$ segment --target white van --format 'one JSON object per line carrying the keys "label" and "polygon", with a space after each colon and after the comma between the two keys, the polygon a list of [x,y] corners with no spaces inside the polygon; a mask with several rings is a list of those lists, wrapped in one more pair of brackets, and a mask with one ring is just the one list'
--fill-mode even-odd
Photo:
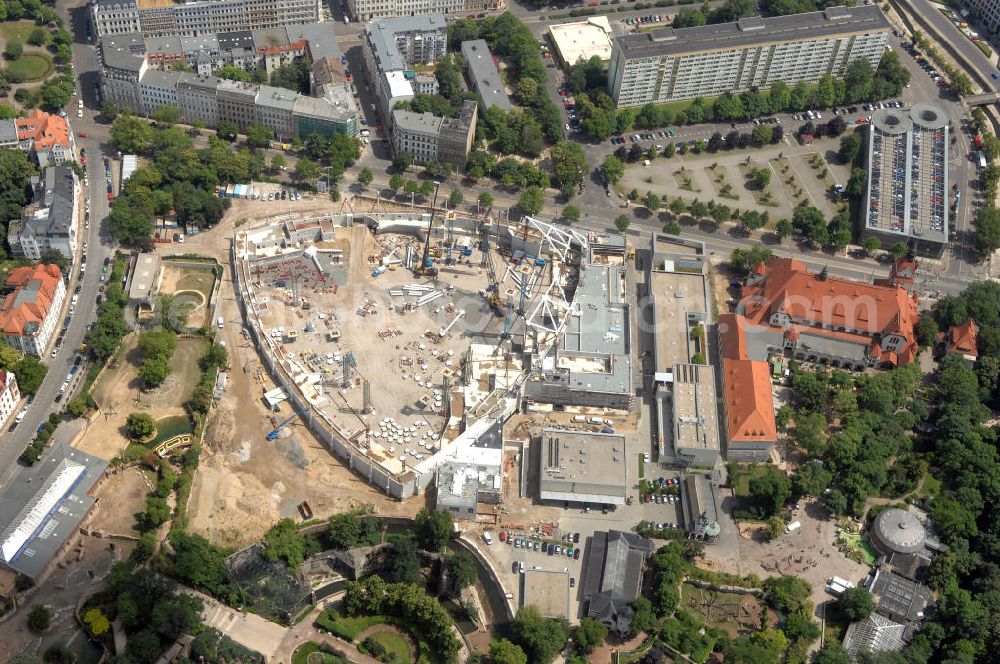
{"label": "white van", "polygon": [[488,545],[490,545],[493,543],[493,539],[492,535],[489,531],[485,531],[482,536],[483,541]]}
{"label": "white van", "polygon": [[219,317],[217,321],[217,325],[218,329],[223,329],[224,327],[224,319],[223,317]]}
{"label": "white van", "polygon": [[801,527],[801,522],[797,520],[789,524],[786,529],[786,533],[790,533],[795,531]]}

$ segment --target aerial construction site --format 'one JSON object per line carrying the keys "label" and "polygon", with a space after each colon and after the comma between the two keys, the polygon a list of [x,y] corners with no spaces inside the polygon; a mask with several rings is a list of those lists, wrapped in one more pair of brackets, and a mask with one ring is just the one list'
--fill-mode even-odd
{"label": "aerial construction site", "polygon": [[232,246],[235,279],[246,330],[277,386],[260,396],[276,414],[272,439],[282,436],[282,423],[302,421],[330,451],[386,494],[399,499],[419,494],[445,470],[451,482],[464,482],[472,471],[453,473],[454,467],[474,466],[481,479],[502,463],[502,424],[516,412],[537,411],[600,414],[629,411],[633,402],[625,276],[626,245],[622,236],[588,233],[527,218],[515,223],[417,210],[403,212],[341,213],[313,217],[288,215],[239,229]]}

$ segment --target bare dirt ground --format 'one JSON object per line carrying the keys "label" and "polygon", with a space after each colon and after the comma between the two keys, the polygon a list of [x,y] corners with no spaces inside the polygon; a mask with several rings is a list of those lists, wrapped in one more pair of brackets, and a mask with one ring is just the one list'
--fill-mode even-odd
{"label": "bare dirt ground", "polygon": [[134,466],[120,471],[115,471],[102,489],[101,497],[95,508],[88,517],[86,527],[90,530],[110,534],[134,534],[135,515],[144,511],[147,496],[155,487],[141,467]]}
{"label": "bare dirt ground", "polygon": [[139,389],[136,368],[140,359],[137,345],[138,335],[131,335],[124,340],[125,350],[120,360],[109,367],[95,385],[92,394],[99,407],[99,412],[87,425],[84,433],[73,446],[108,461],[121,452],[129,442],[122,434],[127,416],[134,411],[148,412],[155,419],[184,414],[183,403],[189,398],[200,372],[196,362],[203,353],[205,341],[201,339],[180,339],[173,360],[174,371],[164,384],[156,390],[144,392]]}
{"label": "bare dirt ground", "polygon": [[803,508],[795,512],[794,518],[802,523],[800,528],[773,541],[747,533],[751,538],[741,536],[738,542],[739,553],[738,568],[722,570],[742,574],[754,573],[763,578],[775,575],[793,575],[801,577],[812,586],[812,600],[817,606],[829,598],[824,589],[827,580],[835,575],[857,583],[867,575],[869,567],[850,560],[840,553],[836,545],[837,523],[818,502],[811,500],[803,502]]}
{"label": "bare dirt ground", "polygon": [[[123,451],[128,446],[128,440],[123,434],[127,416],[134,410],[124,409],[115,412],[103,411],[96,416],[86,427],[85,431],[81,437],[73,446],[87,453],[109,461]],[[135,409],[147,412],[155,419],[166,417],[181,415],[185,413],[184,409],[179,407],[168,407],[170,408]]]}
{"label": "bare dirt ground", "polygon": [[[187,239],[183,250],[219,259],[225,268],[218,312],[228,323],[220,334],[230,351],[231,377],[223,397],[212,410],[201,462],[195,478],[189,507],[190,529],[218,543],[233,546],[254,542],[281,516],[297,517],[297,504],[307,499],[316,517],[320,519],[359,504],[372,504],[380,514],[413,515],[423,504],[422,499],[399,503],[376,491],[323,447],[300,422],[290,425],[279,441],[267,442],[263,438],[272,428],[271,415],[283,419],[290,413],[287,406],[279,413],[269,413],[261,400],[262,393],[274,387],[259,363],[255,349],[242,337],[240,317],[233,292],[228,253],[236,219],[257,219],[275,213],[276,202],[236,200],[224,220],[213,229]],[[327,213],[338,211],[341,205],[320,198],[281,203],[280,212]],[[351,258],[361,257],[364,266],[365,247],[350,245]],[[160,251],[174,253],[161,246]]]}

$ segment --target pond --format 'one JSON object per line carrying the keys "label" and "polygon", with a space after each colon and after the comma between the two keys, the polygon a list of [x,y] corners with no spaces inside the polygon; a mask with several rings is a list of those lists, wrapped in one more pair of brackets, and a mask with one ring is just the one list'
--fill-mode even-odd
{"label": "pond", "polygon": [[193,430],[193,425],[190,419],[187,415],[181,415],[162,418],[156,421],[157,433],[157,437],[149,446],[154,446],[175,436],[182,434],[191,433]]}

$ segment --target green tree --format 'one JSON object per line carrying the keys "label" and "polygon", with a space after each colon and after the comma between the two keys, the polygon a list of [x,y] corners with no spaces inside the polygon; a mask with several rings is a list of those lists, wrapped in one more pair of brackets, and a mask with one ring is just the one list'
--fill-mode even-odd
{"label": "green tree", "polygon": [[133,412],[127,417],[126,424],[126,428],[130,436],[134,439],[139,440],[144,439],[152,435],[156,430],[156,426],[152,417],[149,413],[141,412]]}
{"label": "green tree", "polygon": [[888,250],[890,254],[895,259],[899,259],[906,255],[909,251],[908,246],[903,242],[896,242]]}
{"label": "green tree", "polygon": [[646,633],[651,634],[658,628],[659,624],[654,613],[650,600],[645,597],[639,596],[632,602],[633,616],[630,626],[630,633],[635,634]]}
{"label": "green tree", "polygon": [[518,201],[518,207],[524,212],[529,215],[534,215],[539,213],[543,209],[544,201],[542,190],[536,186],[532,186],[523,191]]}
{"label": "green tree", "polygon": [[360,171],[357,179],[363,190],[367,189],[374,179],[372,171],[366,167]]}
{"label": "green tree", "polygon": [[30,355],[25,355],[16,363],[10,369],[15,375],[19,389],[22,393],[29,394],[35,394],[41,386],[47,373],[48,369],[37,357]]}
{"label": "green tree", "polygon": [[607,182],[613,184],[619,181],[624,176],[624,165],[622,161],[613,155],[608,155],[601,164],[601,172]]}
{"label": "green tree", "polygon": [[864,620],[869,617],[874,610],[874,603],[870,592],[865,588],[856,587],[847,589],[841,596],[838,601],[838,606],[847,618],[853,622]]}
{"label": "green tree", "polygon": [[124,153],[145,153],[149,150],[153,135],[153,130],[147,122],[131,115],[124,115],[116,119],[111,129],[111,141],[118,150]]}
{"label": "green tree", "polygon": [[571,193],[575,187],[583,182],[584,174],[588,172],[588,168],[585,155],[581,146],[574,142],[563,142],[551,147],[550,154],[553,166],[554,182],[565,194],[567,190]]}
{"label": "green tree", "polygon": [[229,141],[235,140],[239,132],[239,126],[234,122],[226,120],[221,120],[217,123],[216,134],[219,138]]}
{"label": "green tree", "polygon": [[583,654],[589,654],[595,650],[606,638],[608,634],[608,630],[601,622],[585,616],[580,622],[572,631],[572,637],[578,651]]}
{"label": "green tree", "polygon": [[4,53],[9,60],[15,61],[21,58],[23,54],[23,46],[21,42],[16,40],[11,40],[6,45]]}
{"label": "green tree", "polygon": [[772,253],[770,249],[759,243],[756,243],[750,247],[742,247],[734,249],[730,257],[730,266],[735,273],[740,276],[747,276],[750,272],[752,268],[761,262],[767,262],[771,257]]}
{"label": "green tree", "polygon": [[680,225],[675,219],[670,219],[665,222],[663,229],[663,233],[677,236],[681,234],[682,230]]}
{"label": "green tree", "polygon": [[506,639],[501,638],[493,641],[490,648],[490,662],[493,664],[527,664],[527,657],[521,647]]}
{"label": "green tree", "polygon": [[811,664],[852,664],[853,661],[849,653],[839,643],[827,643],[823,648],[813,653],[811,660]]}
{"label": "green tree", "polygon": [[291,518],[280,519],[265,535],[264,540],[265,548],[264,552],[267,558],[272,561],[283,560],[292,571],[297,571],[304,561],[306,545],[304,538],[298,534],[295,522]]}
{"label": "green tree", "polygon": [[562,218],[568,221],[577,221],[580,219],[581,215],[580,209],[576,206],[572,204],[564,206],[562,213]]}
{"label": "green tree", "polygon": [[285,169],[286,165],[286,161],[284,156],[280,153],[275,153],[272,157],[270,161],[270,166],[273,171],[277,172]]}
{"label": "green tree", "polygon": [[631,223],[630,216],[623,214],[616,217],[615,222],[615,226],[620,233],[625,233],[629,227]]}
{"label": "green tree", "polygon": [[52,612],[47,606],[39,604],[34,604],[29,612],[27,621],[28,627],[32,634],[39,635],[45,632],[50,627],[53,616]]}
{"label": "green tree", "polygon": [[687,206],[681,198],[675,198],[670,201],[668,208],[675,217],[680,215],[687,211]]}
{"label": "green tree", "polygon": [[859,136],[855,131],[842,136],[840,142],[838,156],[842,164],[849,164],[854,162],[860,152],[861,146],[861,140]]}
{"label": "green tree", "polygon": [[393,581],[401,583],[416,583],[420,581],[420,564],[415,543],[410,538],[399,538],[391,542],[387,557],[388,561],[387,569],[389,578]]}
{"label": "green tree", "polygon": [[765,599],[769,605],[787,614],[811,611],[812,604],[809,599],[811,592],[808,582],[800,578],[792,576],[780,576],[776,577],[770,577],[764,581],[763,586]]}
{"label": "green tree", "polygon": [[182,118],[182,113],[180,108],[170,105],[165,105],[154,110],[150,117],[161,126],[171,126],[178,123]]}
{"label": "green tree", "polygon": [[162,646],[159,638],[151,629],[145,629],[128,637],[126,649],[126,654],[132,664],[153,664],[159,657],[162,651]]}
{"label": "green tree", "polygon": [[378,525],[375,519],[369,515],[363,515],[356,511],[337,514],[330,518],[328,536],[333,548],[343,550],[361,546],[370,546],[379,543],[381,536]]}
{"label": "green tree", "polygon": [[792,483],[790,478],[779,470],[770,466],[766,466],[767,472],[751,479],[749,485],[749,492],[751,500],[763,516],[770,516],[778,513],[792,495]]}
{"label": "green tree", "polygon": [[932,316],[926,315],[921,315],[915,326],[914,332],[920,346],[926,348],[932,348],[937,341],[938,335],[940,330],[936,320]]}
{"label": "green tree", "polygon": [[1000,247],[1000,209],[990,206],[986,206],[979,209],[974,220],[975,231],[974,244],[980,259],[986,259]]}
{"label": "green tree", "polygon": [[766,530],[769,540],[777,540],[785,531],[785,522],[778,516],[773,516],[766,520]]}
{"label": "green tree", "polygon": [[49,34],[47,30],[40,26],[36,26],[30,33],[28,39],[27,38],[28,43],[34,46],[43,46],[47,44]]}
{"label": "green tree", "polygon": [[[319,164],[305,157],[299,159],[295,166],[294,175],[295,179],[301,182],[306,182],[315,180],[321,175],[321,168]],[[359,179],[360,182],[360,174]]]}
{"label": "green tree", "polygon": [[870,236],[864,240],[863,247],[867,255],[872,255],[876,253],[881,247],[881,243],[878,237],[874,236]]}
{"label": "green tree", "polygon": [[246,129],[246,144],[252,149],[260,149],[267,148],[270,144],[273,131],[265,126],[258,124],[253,124]]}
{"label": "green tree", "polygon": [[428,551],[439,551],[443,549],[452,535],[453,529],[453,521],[450,513],[444,510],[430,510],[425,507],[418,512],[414,520],[414,524],[417,540],[421,547]]}
{"label": "green tree", "polygon": [[464,196],[461,191],[457,190],[453,190],[449,196],[449,207],[453,209],[457,208],[462,204],[464,200]]}
{"label": "green tree", "polygon": [[772,177],[771,169],[762,167],[753,169],[751,173],[751,178],[758,189],[763,189],[767,187],[770,182]]}
{"label": "green tree", "polygon": [[389,179],[388,185],[393,194],[396,195],[399,190],[404,186],[405,181],[403,177],[400,173],[393,173]]}
{"label": "green tree", "polygon": [[643,199],[643,203],[648,210],[654,213],[658,211],[662,202],[661,196],[649,190]]}
{"label": "green tree", "polygon": [[464,551],[460,551],[450,556],[447,560],[447,566],[449,583],[449,587],[453,596],[458,596],[462,589],[470,586],[477,581],[477,570],[476,563],[471,554]]}
{"label": "green tree", "polygon": [[480,193],[477,200],[480,207],[484,209],[488,209],[492,207],[494,203],[494,198],[490,192],[485,191]]}
{"label": "green tree", "polygon": [[241,82],[251,82],[253,78],[250,72],[243,68],[231,65],[227,65],[212,71],[213,75],[219,78]]}
{"label": "green tree", "polygon": [[566,642],[568,635],[566,626],[559,621],[543,617],[536,607],[530,605],[520,609],[511,628],[512,641],[521,647],[531,664],[549,664],[562,649]]}

